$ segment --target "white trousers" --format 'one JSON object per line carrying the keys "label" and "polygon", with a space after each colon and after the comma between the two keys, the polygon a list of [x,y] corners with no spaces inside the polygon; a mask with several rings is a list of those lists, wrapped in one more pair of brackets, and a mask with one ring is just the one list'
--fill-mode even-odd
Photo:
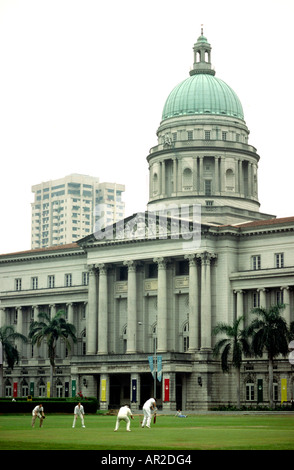
{"label": "white trousers", "polygon": [[144,419],[143,417],[142,427],[146,426],[144,425],[150,426],[151,420],[151,416],[152,416],[150,408],[144,408],[143,406],[143,411]]}
{"label": "white trousers", "polygon": [[[82,423],[82,426],[84,426],[84,416],[81,414],[79,415]],[[74,415],[73,423],[73,427],[75,427],[76,421],[78,415]]]}
{"label": "white trousers", "polygon": [[130,420],[128,416],[127,415],[123,416],[125,415],[119,415],[121,416],[117,416],[116,424],[115,429],[115,431],[117,431],[119,427],[120,423],[121,420],[122,422],[122,420],[126,422],[126,430],[129,431],[130,431]]}

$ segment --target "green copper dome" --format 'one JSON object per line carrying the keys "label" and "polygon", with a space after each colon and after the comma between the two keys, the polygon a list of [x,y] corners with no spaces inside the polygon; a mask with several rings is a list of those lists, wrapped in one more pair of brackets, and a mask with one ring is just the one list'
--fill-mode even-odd
{"label": "green copper dome", "polygon": [[203,33],[203,28],[201,34],[193,48],[194,54],[194,59],[193,68],[190,72],[190,77],[179,84],[172,90],[165,103],[162,115],[162,120],[164,120],[178,116],[189,115],[201,115],[206,114],[228,116],[243,120],[245,120],[241,103],[235,92],[223,81],[215,77],[215,72],[211,65],[211,47]]}
{"label": "green copper dome", "polygon": [[245,120],[241,103],[235,92],[223,81],[208,73],[200,73],[191,76],[176,86],[169,95],[165,103],[162,115],[162,120],[183,115],[195,115],[206,114],[227,116],[234,117],[238,119]]}

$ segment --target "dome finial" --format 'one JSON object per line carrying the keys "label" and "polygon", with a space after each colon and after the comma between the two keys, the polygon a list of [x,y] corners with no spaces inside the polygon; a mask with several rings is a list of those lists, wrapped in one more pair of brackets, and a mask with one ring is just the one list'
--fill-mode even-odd
{"label": "dome finial", "polygon": [[203,24],[201,24],[201,36],[203,36]]}

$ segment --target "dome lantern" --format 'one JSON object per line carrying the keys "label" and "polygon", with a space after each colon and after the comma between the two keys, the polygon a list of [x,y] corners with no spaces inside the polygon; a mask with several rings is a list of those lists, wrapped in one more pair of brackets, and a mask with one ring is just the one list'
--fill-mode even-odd
{"label": "dome lantern", "polygon": [[193,48],[194,54],[194,59],[193,68],[190,72],[190,75],[200,74],[207,73],[205,74],[215,75],[215,71],[212,69],[211,62],[211,46],[208,42],[206,38],[203,34],[203,28],[201,28],[201,35],[198,39]]}

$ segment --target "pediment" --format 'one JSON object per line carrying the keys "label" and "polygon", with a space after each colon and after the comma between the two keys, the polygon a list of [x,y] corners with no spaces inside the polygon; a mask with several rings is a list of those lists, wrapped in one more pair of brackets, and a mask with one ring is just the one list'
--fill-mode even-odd
{"label": "pediment", "polygon": [[201,230],[201,224],[182,219],[169,217],[156,214],[155,212],[146,211],[144,212],[139,212],[106,227],[97,230],[90,235],[78,241],[78,245],[85,247],[117,243],[124,243],[138,241],[159,239],[160,240],[169,239],[186,238]]}

